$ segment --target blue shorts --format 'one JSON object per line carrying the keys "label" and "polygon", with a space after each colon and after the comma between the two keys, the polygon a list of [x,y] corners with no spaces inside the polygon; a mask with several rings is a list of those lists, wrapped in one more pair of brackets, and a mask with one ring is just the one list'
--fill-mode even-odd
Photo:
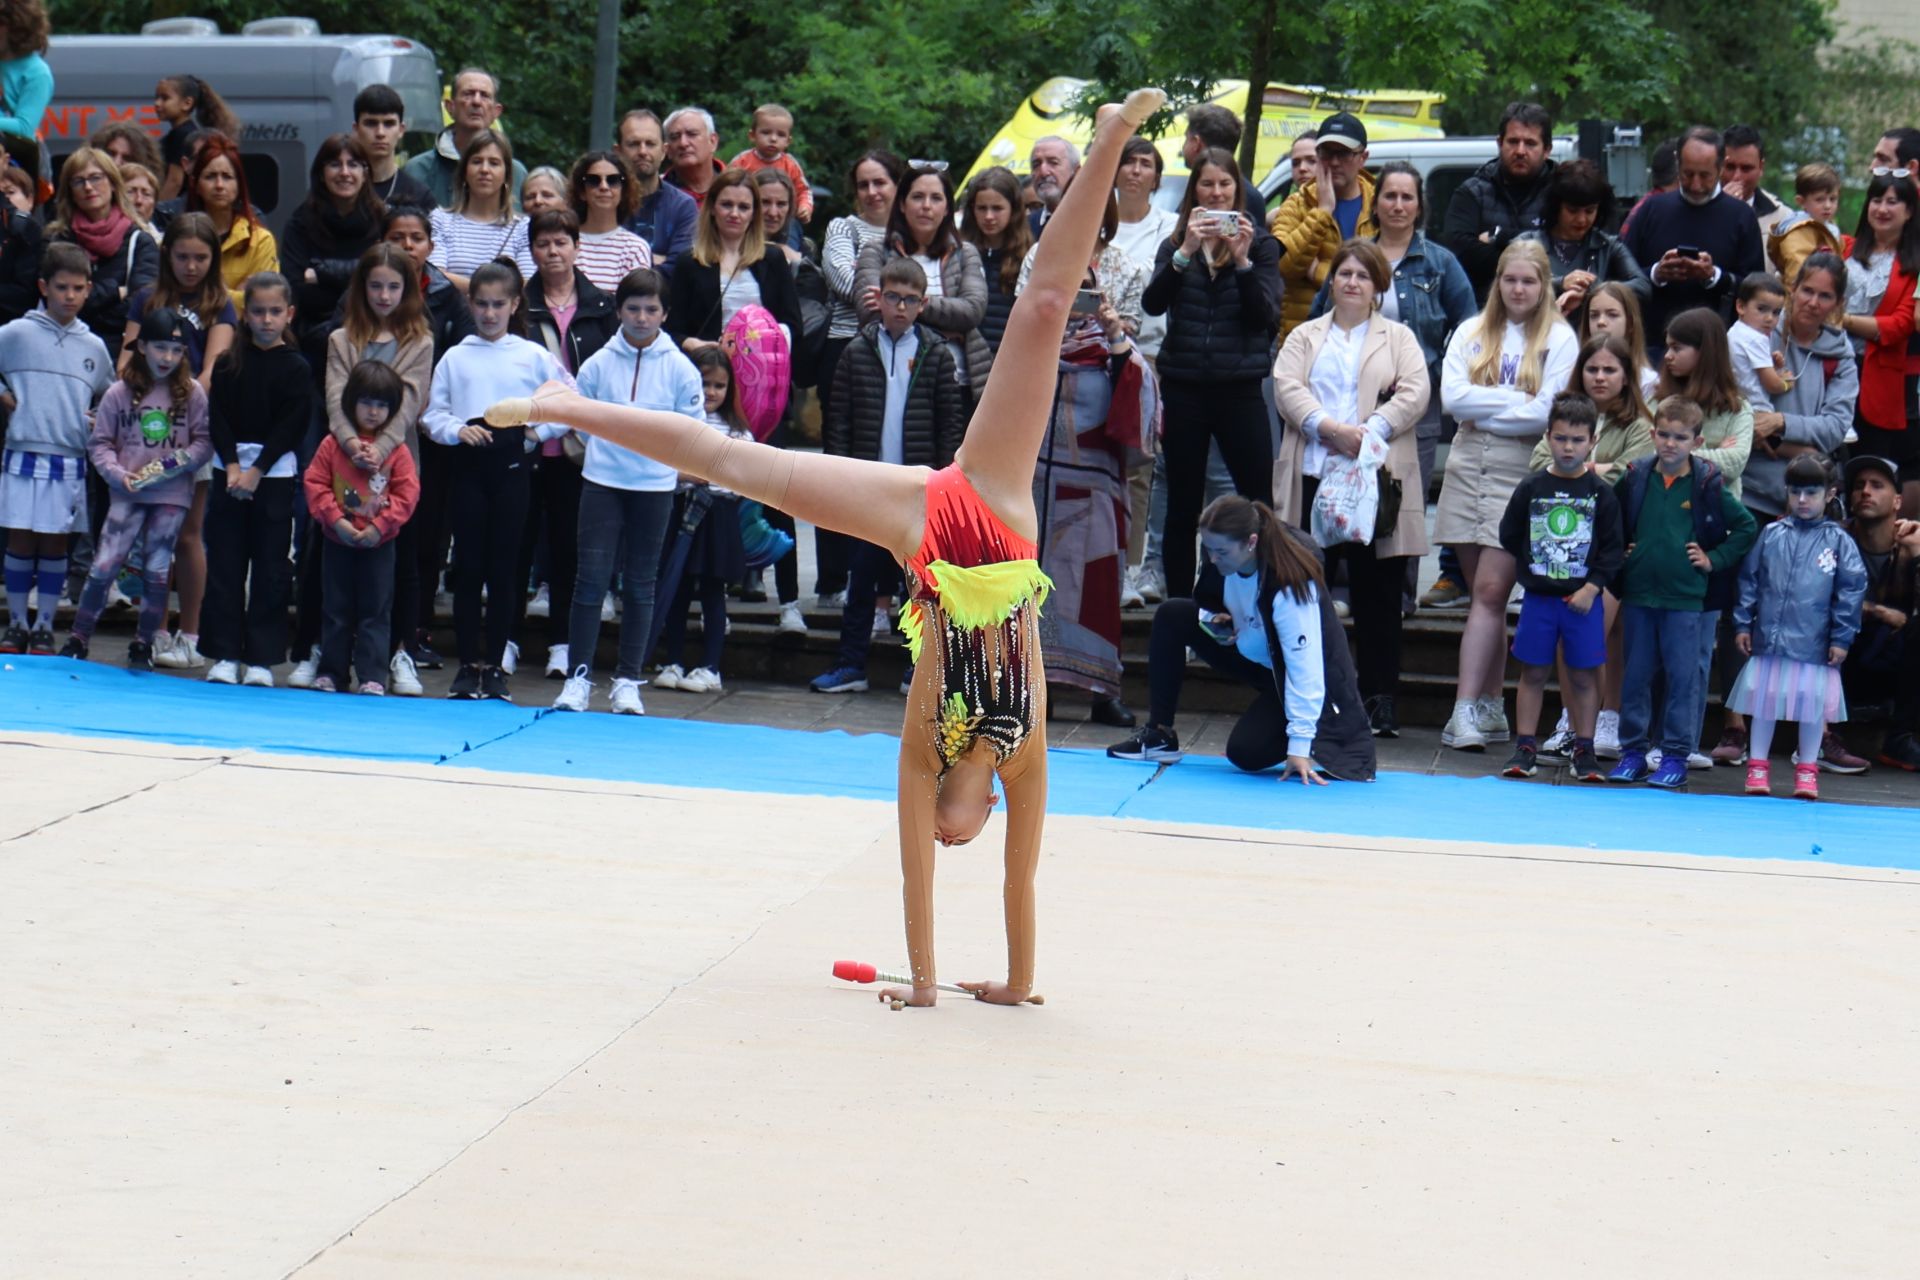
{"label": "blue shorts", "polygon": [[1583,615],[1571,609],[1564,598],[1527,593],[1524,597],[1511,652],[1521,664],[1532,667],[1551,666],[1554,662],[1557,649],[1563,646],[1567,667],[1576,670],[1594,669],[1604,665],[1607,657],[1603,597],[1597,596],[1588,612]]}

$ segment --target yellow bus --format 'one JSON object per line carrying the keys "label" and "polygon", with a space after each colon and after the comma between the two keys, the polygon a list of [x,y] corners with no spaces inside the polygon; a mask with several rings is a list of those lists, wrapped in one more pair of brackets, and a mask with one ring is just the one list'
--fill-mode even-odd
{"label": "yellow bus", "polygon": [[[1440,137],[1444,95],[1414,90],[1337,91],[1314,87],[1271,82],[1265,90],[1255,168],[1247,177],[1255,185],[1288,158],[1292,138],[1337,111],[1350,111],[1366,123],[1370,138]],[[1062,136],[1083,149],[1092,135],[1090,121],[1073,115],[1071,107],[1088,82],[1070,77],[1053,77],[1022,101],[1010,120],[987,145],[966,175],[969,179],[980,170],[1000,164],[1023,176],[1028,170],[1032,143],[1048,135]],[[1183,112],[1156,143],[1166,163],[1166,180],[1183,181],[1187,170],[1180,151],[1187,131]],[[1245,120],[1249,96],[1248,81],[1234,80],[1218,82],[1206,101],[1226,107]]]}

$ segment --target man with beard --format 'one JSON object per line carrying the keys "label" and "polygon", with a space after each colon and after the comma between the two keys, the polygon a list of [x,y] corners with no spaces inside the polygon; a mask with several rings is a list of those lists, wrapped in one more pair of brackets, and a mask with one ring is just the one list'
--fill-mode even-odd
{"label": "man with beard", "polygon": [[1648,199],[1636,212],[1625,240],[1635,259],[1646,267],[1654,287],[1644,318],[1649,358],[1657,362],[1664,349],[1666,324],[1674,315],[1696,307],[1708,307],[1730,322],[1736,287],[1748,274],[1765,270],[1764,244],[1753,208],[1719,188],[1726,153],[1721,133],[1707,126],[1693,126],[1682,133],[1678,153],[1679,176],[1676,190]]}
{"label": "man with beard", "polygon": [[667,158],[672,167],[665,179],[689,195],[697,207],[703,203],[707,192],[723,169],[716,158],[719,142],[716,126],[710,113],[700,107],[684,106],[671,113],[665,121],[665,143]]}
{"label": "man with beard", "polygon": [[641,108],[629,111],[620,121],[616,144],[636,176],[640,199],[627,228],[647,242],[653,254],[654,269],[670,282],[674,259],[691,245],[699,209],[693,198],[677,186],[662,181],[660,169],[664,153],[664,136],[660,120],[652,111]]}
{"label": "man with beard", "polygon": [[1549,183],[1556,165],[1549,157],[1552,145],[1550,113],[1536,103],[1509,103],[1498,126],[1498,154],[1460,184],[1449,202],[1440,238],[1461,262],[1480,305],[1485,305],[1499,259],[1508,244],[1523,232],[1539,230]]}
{"label": "man with beard", "polygon": [[1846,527],[1858,547],[1868,571],[1868,590],[1862,606],[1861,629],[1841,669],[1849,708],[1891,705],[1891,726],[1878,757],[1881,763],[1909,771],[1920,771],[1920,744],[1913,731],[1920,726],[1920,644],[1914,640],[1914,571],[1920,543],[1920,523],[1900,519],[1901,493],[1895,466],[1884,459],[1870,455],[1853,458],[1845,472],[1850,517]]}
{"label": "man with beard", "polygon": [[1078,149],[1069,141],[1057,136],[1048,136],[1035,141],[1030,153],[1030,189],[1042,202],[1041,207],[1029,213],[1030,226],[1035,238],[1039,235],[1079,168],[1080,160]]}

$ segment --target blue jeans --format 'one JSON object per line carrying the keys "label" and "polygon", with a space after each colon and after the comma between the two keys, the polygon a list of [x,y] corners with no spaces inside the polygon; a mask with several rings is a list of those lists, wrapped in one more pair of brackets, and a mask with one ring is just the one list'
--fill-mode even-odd
{"label": "blue jeans", "polygon": [[655,587],[674,497],[672,491],[642,492],[613,488],[586,478],[580,492],[576,581],[568,629],[569,665],[575,669],[592,666],[599,636],[601,604],[608,590],[623,548],[625,568],[621,578],[623,610],[616,677],[635,679],[642,678],[655,603]]}
{"label": "blue jeans", "polygon": [[1695,610],[1675,610],[1626,603],[1620,612],[1626,656],[1619,737],[1623,751],[1648,751],[1656,675],[1664,677],[1665,691],[1661,709],[1660,750],[1670,756],[1677,752],[1682,758],[1697,749],[1704,714],[1705,686],[1702,659],[1703,633],[1711,635],[1714,615]]}
{"label": "blue jeans", "polygon": [[899,596],[905,591],[901,568],[889,551],[866,542],[850,539],[849,573],[836,668],[853,668],[865,673],[876,613],[876,597],[882,594]]}

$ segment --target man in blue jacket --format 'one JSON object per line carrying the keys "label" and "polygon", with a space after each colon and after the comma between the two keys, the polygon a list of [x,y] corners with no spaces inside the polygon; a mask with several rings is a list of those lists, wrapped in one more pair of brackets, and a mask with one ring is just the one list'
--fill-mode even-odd
{"label": "man in blue jacket", "polygon": [[670,282],[676,256],[691,247],[698,211],[695,200],[679,187],[662,181],[661,165],[664,154],[664,137],[661,122],[655,113],[642,107],[627,112],[618,126],[616,145],[636,176],[640,200],[626,227],[647,242],[652,252],[654,269]]}

